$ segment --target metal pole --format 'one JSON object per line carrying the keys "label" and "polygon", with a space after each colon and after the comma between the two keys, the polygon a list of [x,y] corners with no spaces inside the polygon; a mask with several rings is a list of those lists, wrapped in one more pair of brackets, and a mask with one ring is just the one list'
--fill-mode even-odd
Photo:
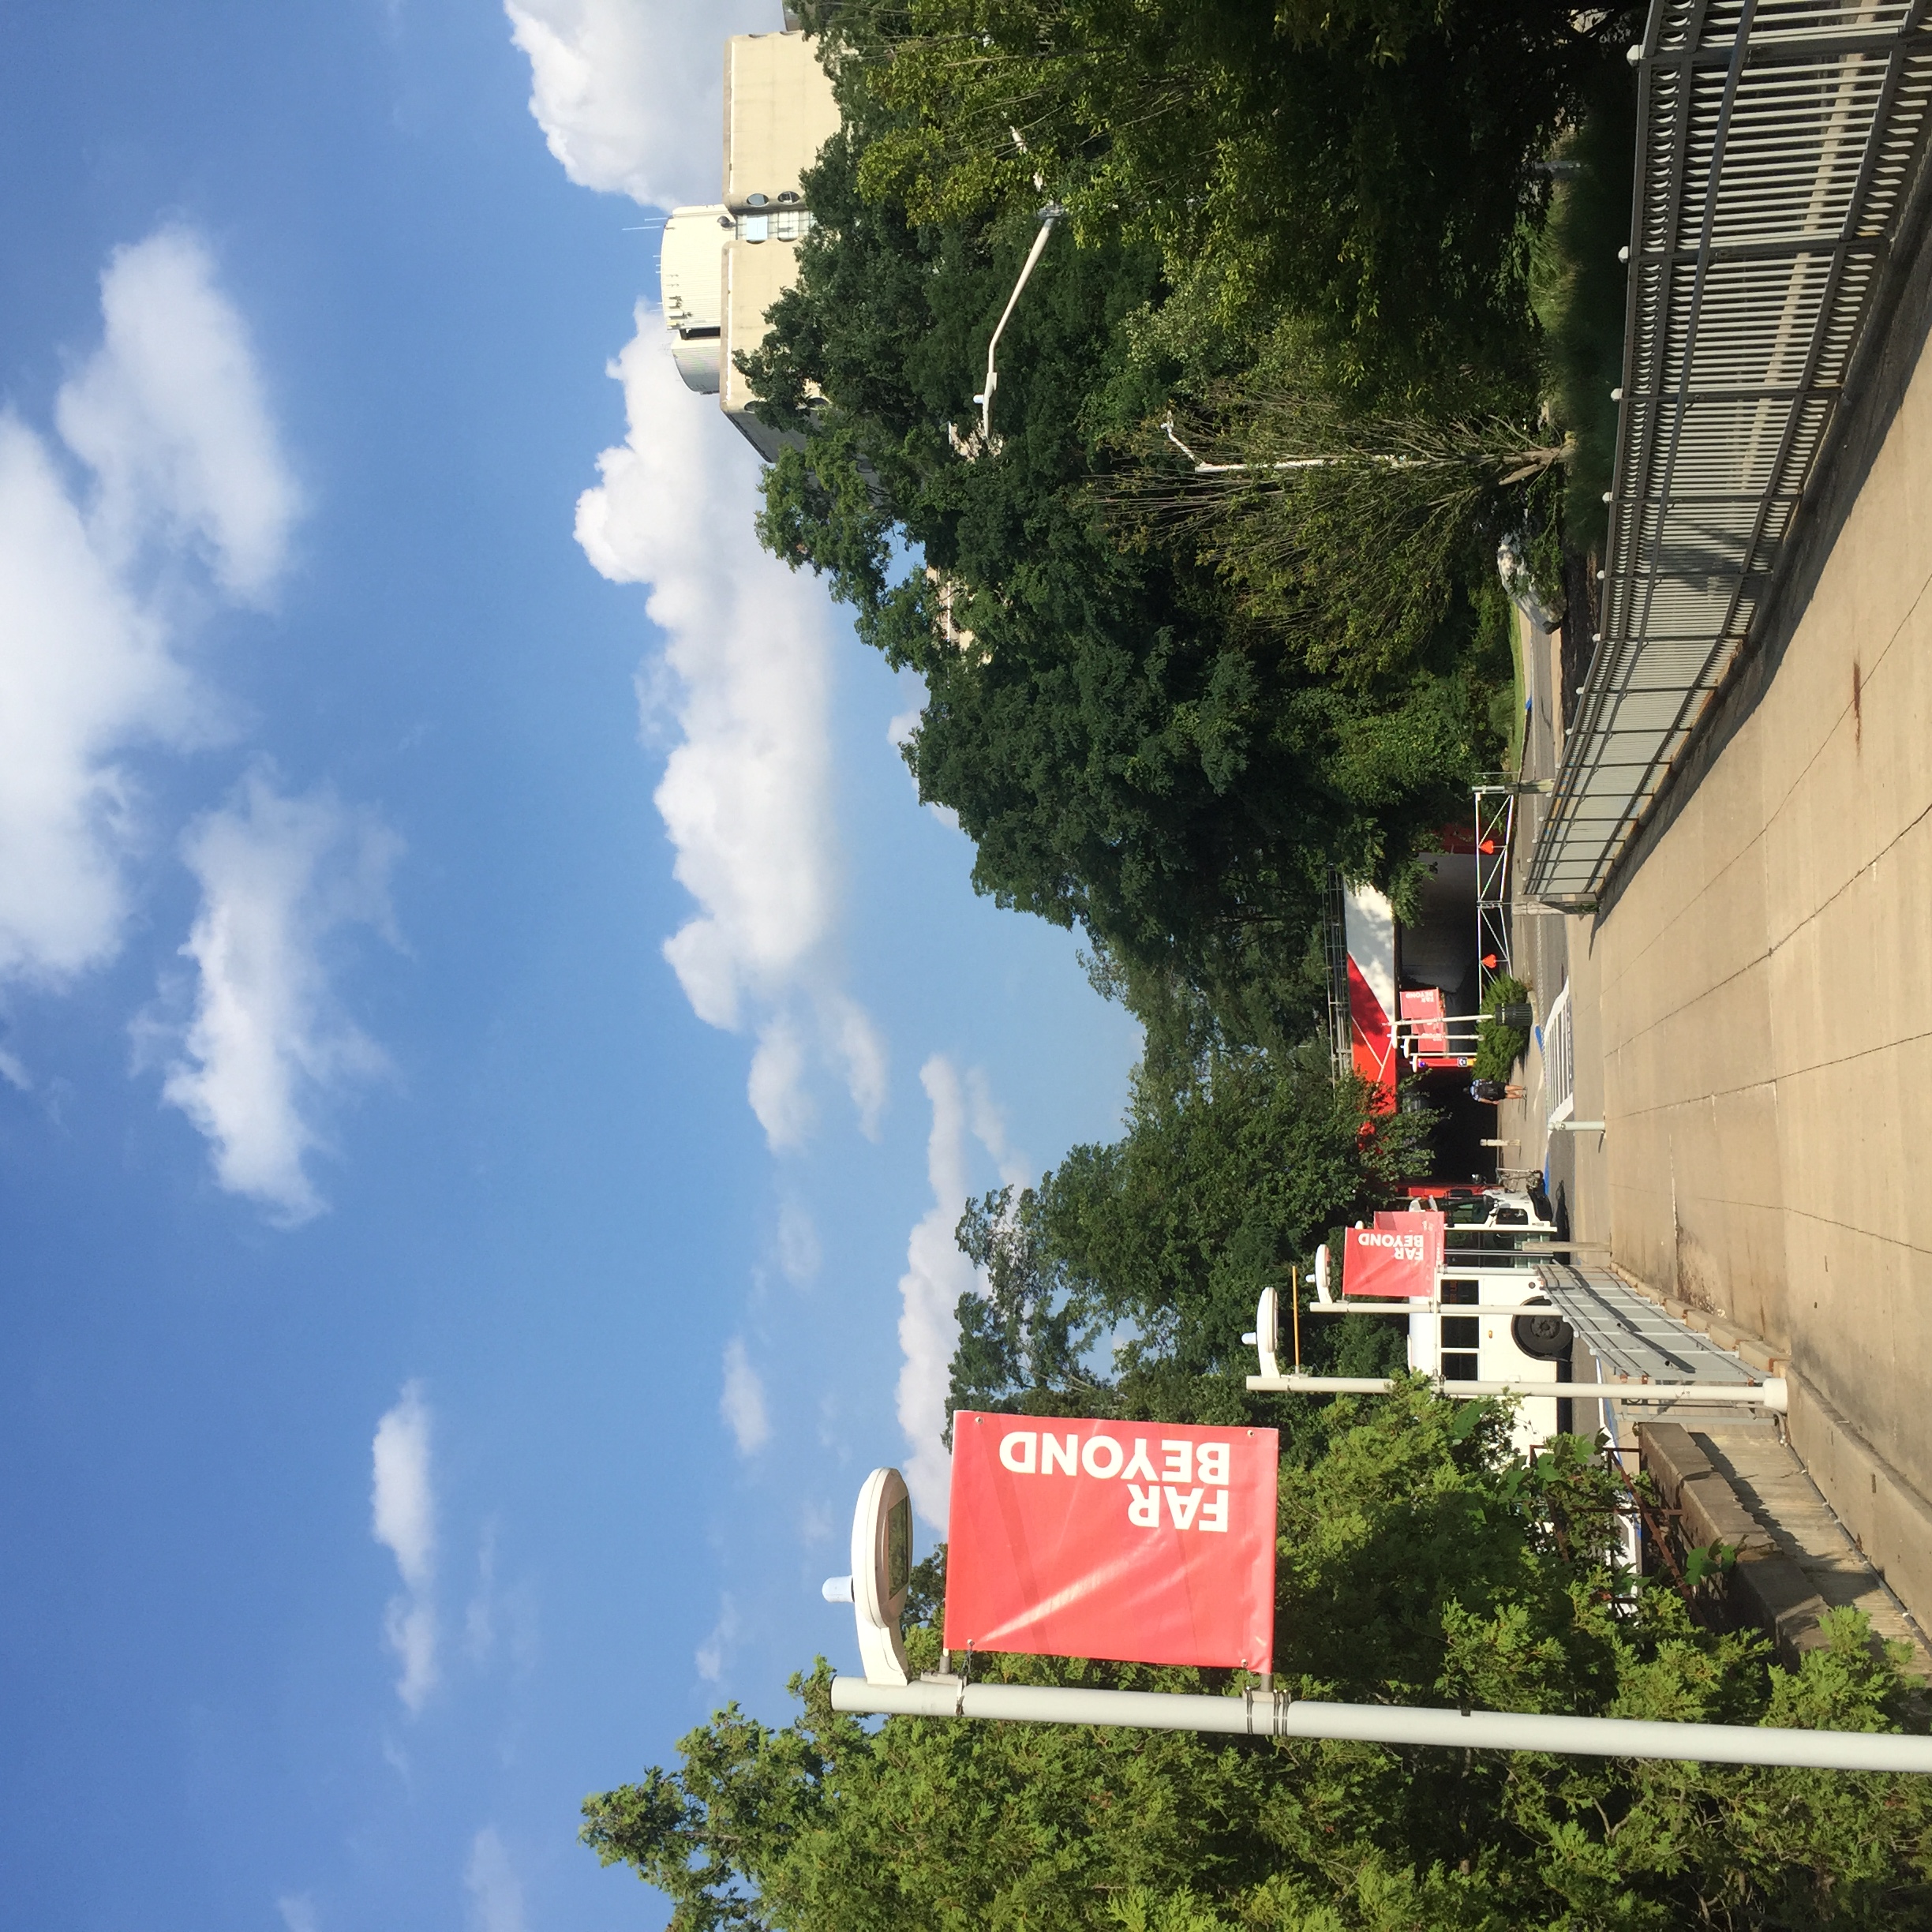
{"label": "metal pole", "polygon": [[982,442],[990,449],[991,442],[990,411],[997,381],[994,358],[998,343],[1015,308],[1020,294],[1050,237],[1054,223],[1065,212],[1057,204],[1050,203],[1039,212],[1040,226],[1012,294],[989,342],[985,388],[978,399],[982,407]]}
{"label": "metal pole", "polygon": [[[1454,1380],[1431,1377],[1436,1394],[1473,1398],[1513,1395],[1537,1398],[1581,1395],[1633,1406],[1661,1406],[1682,1402],[1734,1406],[1759,1406],[1777,1413],[1788,1413],[1788,1385],[1784,1377],[1768,1377],[1757,1383],[1653,1382],[1551,1383],[1524,1385],[1498,1381]],[[1395,1386],[1391,1378],[1292,1376],[1247,1376],[1245,1386],[1252,1392],[1324,1394],[1388,1394]],[[1515,1315],[1533,1311],[1515,1305],[1507,1311]]]}
{"label": "metal pole", "polygon": [[844,1713],[971,1718],[1342,1740],[1447,1748],[1537,1751],[1562,1755],[1662,1759],[1864,1772],[1932,1773],[1932,1737],[1340,1703],[1291,1699],[1282,1692],[1251,1691],[1234,1697],[964,1683],[957,1677],[934,1676],[899,1686],[841,1676],[830,1687],[833,1708]]}
{"label": "metal pole", "polygon": [[1433,1297],[1394,1301],[1361,1300],[1314,1305],[1308,1311],[1312,1316],[1320,1314],[1449,1314],[1507,1313],[1513,1316],[1550,1310],[1548,1302],[1499,1301],[1451,1302]]}

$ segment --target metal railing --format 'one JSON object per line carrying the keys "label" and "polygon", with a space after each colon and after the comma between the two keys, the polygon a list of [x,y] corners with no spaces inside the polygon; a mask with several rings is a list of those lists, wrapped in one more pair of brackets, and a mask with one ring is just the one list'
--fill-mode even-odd
{"label": "metal railing", "polygon": [[1461,1015],[1445,1014],[1419,1017],[1398,1017],[1393,1024],[1392,1032],[1398,1054],[1411,1063],[1448,1061],[1466,1062],[1473,1058],[1479,1043],[1481,1027],[1485,1017],[1480,1013]]}
{"label": "metal railing", "polygon": [[1831,425],[1919,170],[1932,115],[1932,42],[1926,0],[1874,0],[1833,7],[1806,0],[1655,0],[1640,49],[1638,175],[1633,216],[1623,376],[1600,635],[1527,882],[1530,895],[1574,910],[1589,907],[1747,635],[1769,589],[1808,479]]}
{"label": "metal railing", "polygon": [[1542,1053],[1546,1121],[1552,1125],[1567,1121],[1574,1114],[1574,1034],[1568,979],[1544,1020],[1541,1039]]}

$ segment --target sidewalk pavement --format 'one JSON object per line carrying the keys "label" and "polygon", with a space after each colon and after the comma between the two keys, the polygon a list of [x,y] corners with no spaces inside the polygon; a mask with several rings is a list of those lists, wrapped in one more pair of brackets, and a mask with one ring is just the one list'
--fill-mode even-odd
{"label": "sidewalk pavement", "polygon": [[[1552,1192],[1578,1239],[1608,1239],[1623,1270],[1777,1360],[1793,1384],[1788,1437],[1853,1537],[1924,1624],[1932,1620],[1932,1193],[1923,1175],[1932,1145],[1932,361],[1919,358],[1932,308],[1923,304],[1902,360],[1810,510],[1807,545],[1752,657],[1726,691],[1591,918],[1519,918],[1518,965],[1544,1017],[1567,979],[1574,1023],[1575,1118],[1607,1122],[1604,1133],[1546,1135],[1545,1069],[1533,1050],[1526,1099],[1498,1110],[1506,1165],[1548,1165]],[[1526,777],[1554,770],[1562,718],[1548,635],[1532,632],[1525,650],[1537,711]],[[1522,833],[1533,840],[1541,801],[1531,799]]]}

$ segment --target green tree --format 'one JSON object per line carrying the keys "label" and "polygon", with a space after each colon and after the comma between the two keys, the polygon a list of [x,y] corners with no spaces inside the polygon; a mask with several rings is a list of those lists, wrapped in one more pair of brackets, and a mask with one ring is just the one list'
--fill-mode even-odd
{"label": "green tree", "polygon": [[[799,1932],[904,1932],[988,1927],[1391,1932],[1451,1926],[1503,1932],[1581,1932],[1582,1928],[1919,1927],[1932,1912],[1932,1787],[1926,1780],[894,1718],[873,1731],[831,1712],[824,1663],[792,1685],[804,1710],[790,1726],[771,1730],[731,1708],[682,1740],[682,1765],[586,1800],[583,1838],[606,1863],[626,1863],[672,1897],[678,1932],[743,1925]],[[1772,1666],[1762,1639],[1702,1628],[1672,1591],[1619,1575],[1612,1558],[1612,1480],[1588,1445],[1571,1439],[1530,1466],[1507,1457],[1506,1421],[1493,1404],[1447,1402],[1413,1383],[1391,1398],[1316,1409],[1290,1436],[1282,1467],[1277,1681],[1299,1694],[1720,1721],[1895,1729],[1909,1709],[1895,1660],[1874,1654],[1861,1618],[1843,1613],[1795,1675]],[[1231,1674],[993,1656],[974,1664],[997,1679],[1217,1690]],[[940,1634],[930,1622],[909,1634],[915,1667],[938,1665]]]}
{"label": "green tree", "polygon": [[817,225],[802,247],[799,283],[775,305],[765,346],[744,361],[773,421],[805,432],[769,472],[761,536],[788,564],[823,571],[871,643],[924,676],[930,698],[906,753],[924,798],[952,807],[976,846],[975,884],[1002,903],[1087,931],[1145,974],[1176,973],[1207,994],[1225,1023],[1251,1039],[1294,1037],[1323,983],[1315,942],[1330,868],[1391,884],[1466,803],[1470,774],[1495,754],[1492,698],[1511,673],[1485,604],[1495,537],[1470,517],[1457,521],[1454,562],[1395,646],[1340,677],[1322,652],[1291,648],[1191,532],[1177,543],[1124,534],[1108,509],[1106,479],[1132,463],[1139,427],[1164,410],[1179,370],[1148,324],[1167,298],[1158,247],[1120,234],[1049,249],[1003,339],[998,452],[972,451],[985,339],[1034,234],[1032,219],[1009,215],[922,226],[893,201],[867,200],[858,177],[874,130],[850,119],[808,180]]}
{"label": "green tree", "polygon": [[1603,496],[1612,484],[1618,410],[1613,393],[1622,383],[1628,271],[1619,257],[1630,234],[1637,124],[1635,92],[1627,85],[1600,87],[1580,123],[1567,135],[1560,152],[1567,173],[1557,183],[1549,218],[1538,233],[1532,253],[1532,300],[1544,333],[1551,412],[1571,434],[1575,451],[1569,466],[1564,523],[1571,541],[1578,550],[1600,549],[1608,527]]}
{"label": "green tree", "polygon": [[1252,316],[1287,307],[1309,318],[1350,383],[1387,394],[1466,363],[1532,373],[1534,343],[1526,301],[1528,233],[1544,204],[1541,163],[1559,130],[1618,60],[1639,16],[1633,6],[1581,12],[1559,0],[1373,0],[1338,6],[1286,0],[830,0],[816,9],[848,93],[886,110],[885,125],[864,157],[863,184],[872,199],[897,200],[922,222],[951,223],[1055,197],[1072,209],[1083,239],[1120,231],[1158,242],[1175,283],[1204,263],[1223,311]]}
{"label": "green tree", "polygon": [[1472,583],[1479,604],[1507,602],[1490,564],[1499,535],[1551,524],[1570,447],[1546,429],[1495,416],[1444,421],[1377,416],[1347,410],[1305,380],[1281,380],[1264,367],[1209,388],[1193,407],[1181,405],[1137,437],[1139,457],[1106,492],[1114,522],[1131,538],[1184,545],[1233,591],[1241,616],[1282,639],[1314,672],[1361,687],[1406,671],[1421,657]]}
{"label": "green tree", "polygon": [[[1371,1123],[1363,1083],[1336,1077],[1320,1043],[1271,1053],[1230,1043],[1204,1015],[1184,1012],[1155,1030],[1133,1079],[1125,1135],[1113,1144],[1077,1146],[1033,1189],[1004,1189],[969,1205],[959,1226],[960,1246],[984,1273],[987,1290],[962,1297],[949,1406],[1050,1413],[1161,1415],[1208,1421],[1260,1418],[1243,1383],[1254,1357],[1239,1338],[1252,1326],[1260,1290],[1295,1290],[1297,1270],[1332,1228],[1387,1202],[1393,1189],[1427,1166],[1428,1114],[1405,1112]],[[1348,1372],[1383,1372],[1402,1361],[1401,1325],[1356,1317],[1309,1327],[1305,1359],[1317,1366],[1346,1347]]]}

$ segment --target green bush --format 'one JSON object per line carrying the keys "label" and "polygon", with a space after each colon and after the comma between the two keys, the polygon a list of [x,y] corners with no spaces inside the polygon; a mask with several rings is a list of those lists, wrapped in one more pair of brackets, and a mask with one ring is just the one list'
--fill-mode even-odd
{"label": "green bush", "polygon": [[1558,157],[1576,170],[1559,179],[1548,217],[1532,244],[1532,301],[1543,330],[1547,400],[1557,423],[1574,440],[1564,507],[1568,541],[1583,550],[1600,549],[1608,528],[1603,495],[1612,485],[1618,409],[1611,393],[1622,381],[1627,299],[1627,269],[1617,256],[1629,240],[1636,129],[1634,81],[1619,75],[1603,88],[1580,125],[1560,146]]}
{"label": "green bush", "polygon": [[[668,1898],[672,1932],[1910,1932],[1932,1923],[1932,1779],[1880,1775],[894,1716],[876,1726],[833,1713],[824,1661],[792,1683],[803,1709],[791,1725],[769,1728],[731,1705],[681,1740],[679,1762],[586,1800],[582,1840],[606,1864],[625,1863]],[[1621,1569],[1615,1530],[1623,1487],[1589,1440],[1560,1436],[1531,1463],[1512,1457],[1501,1405],[1444,1399],[1407,1376],[1391,1395],[1328,1402],[1282,1398],[1275,1687],[1297,1697],[1372,1703],[1923,1733],[1901,1669],[1906,1646],[1874,1646],[1863,1616],[1838,1611],[1795,1673],[1778,1668],[1762,1637],[1705,1627],[1676,1590]],[[982,1653],[967,1661],[975,1680],[1215,1694],[1239,1688],[1236,1673]],[[914,1671],[942,1667],[944,1559],[920,1567],[919,1623],[905,1638]]]}
{"label": "green bush", "polygon": [[1477,1079],[1507,1081],[1516,1063],[1527,1049],[1530,1036],[1527,1030],[1504,1025],[1497,1016],[1503,1007],[1527,1002],[1530,990],[1524,983],[1507,974],[1499,974],[1492,981],[1482,1002],[1484,1017],[1479,1027],[1477,1044],[1473,1070]]}

